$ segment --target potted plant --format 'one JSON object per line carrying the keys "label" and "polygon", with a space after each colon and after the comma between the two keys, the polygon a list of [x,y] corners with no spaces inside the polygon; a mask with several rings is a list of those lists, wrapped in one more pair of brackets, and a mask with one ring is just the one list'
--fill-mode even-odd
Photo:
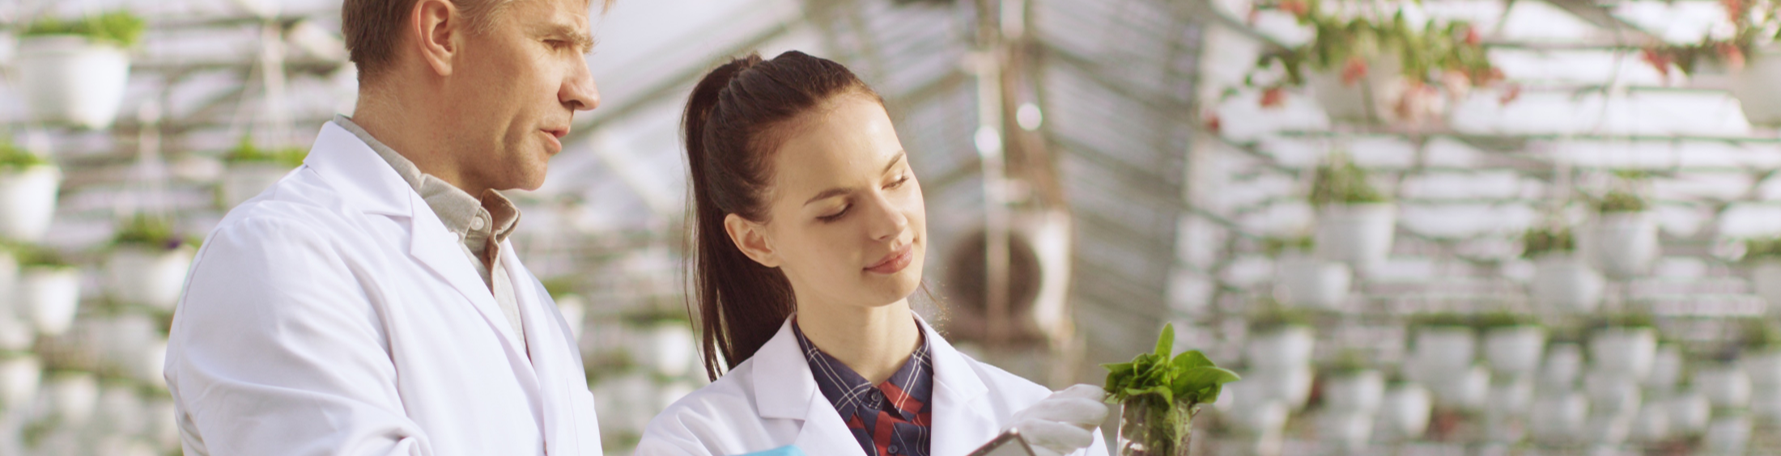
{"label": "potted plant", "polygon": [[252,136],[242,138],[239,144],[224,156],[228,171],[223,174],[218,186],[220,202],[224,208],[231,208],[257,195],[270,187],[303,162],[307,155],[307,150],[293,147],[289,148],[266,149],[258,147],[253,141]]}
{"label": "potted plant", "polygon": [[574,292],[574,279],[568,276],[543,282],[545,289],[557,306],[569,328],[573,339],[579,341],[585,326],[585,318],[587,305],[585,298]]}
{"label": "potted plant", "polygon": [[62,176],[58,167],[43,158],[8,141],[0,140],[0,239],[34,242],[40,240],[47,231],[55,210],[59,184]]}
{"label": "potted plant", "polygon": [[1669,413],[1670,432],[1682,436],[1698,436],[1707,429],[1712,415],[1711,405],[1705,396],[1695,388],[1678,391],[1667,399],[1665,405]]}
{"label": "potted plant", "polygon": [[177,235],[170,225],[160,219],[145,215],[137,215],[123,224],[113,241],[113,248],[105,265],[105,286],[107,293],[114,301],[126,304],[144,305],[163,311],[171,311],[179,299],[189,267],[196,250],[192,243]]}
{"label": "potted plant", "polygon": [[1544,348],[1546,335],[1544,327],[1538,323],[1538,318],[1531,315],[1509,312],[1496,312],[1483,315],[1477,320],[1484,337],[1484,356],[1491,369],[1502,374],[1517,378],[1530,377],[1538,370]]}
{"label": "potted plant", "polygon": [[1625,375],[1635,380],[1642,380],[1650,373],[1657,346],[1657,332],[1652,316],[1637,313],[1608,316],[1599,320],[1591,331],[1589,345],[1590,359],[1595,370]]}
{"label": "potted plant", "polygon": [[1328,162],[1316,169],[1309,201],[1318,212],[1314,243],[1319,257],[1327,260],[1344,262],[1362,270],[1384,262],[1390,253],[1395,231],[1396,206],[1382,193],[1374,188],[1366,171],[1355,165],[1349,157],[1340,153],[1331,155]]}
{"label": "potted plant", "polygon": [[1549,446],[1564,446],[1576,443],[1578,435],[1584,432],[1589,414],[1589,403],[1585,394],[1565,388],[1543,390],[1537,393],[1528,415],[1531,438]]}
{"label": "potted plant", "polygon": [[1388,381],[1381,403],[1378,424],[1393,438],[1401,440],[1417,439],[1426,432],[1432,411],[1432,398],[1428,389],[1416,383],[1407,381],[1401,376],[1395,376]]}
{"label": "potted plant", "polygon": [[1502,79],[1502,73],[1491,65],[1478,30],[1463,21],[1428,20],[1415,24],[1389,2],[1382,8],[1371,8],[1364,11],[1341,11],[1341,5],[1327,10],[1321,1],[1286,0],[1262,2],[1257,9],[1282,9],[1293,13],[1301,24],[1315,30],[1315,38],[1306,45],[1265,54],[1258,62],[1258,70],[1271,71],[1284,70],[1286,79],[1266,90],[1277,91],[1283,86],[1309,85],[1312,93],[1333,119],[1369,122],[1387,120],[1414,127],[1439,120],[1449,102],[1464,98],[1474,86],[1490,85]]}
{"label": "potted plant", "polygon": [[627,326],[639,334],[630,341],[631,357],[655,374],[671,378],[683,377],[691,372],[698,361],[694,342],[696,338],[685,315],[665,308],[654,308],[642,313],[632,315],[627,320]]}
{"label": "potted plant", "polygon": [[42,373],[42,362],[34,355],[27,352],[11,352],[0,356],[0,406],[10,410],[15,410],[25,406],[35,397],[40,385]]}
{"label": "potted plant", "polygon": [[1555,338],[1548,345],[1546,356],[1539,374],[1542,388],[1571,388],[1582,373],[1584,361],[1583,351],[1576,342],[1559,340]]}
{"label": "potted plant", "polygon": [[48,395],[53,409],[53,414],[65,425],[77,428],[85,425],[91,417],[96,407],[99,386],[97,377],[91,373],[81,371],[53,369],[46,376],[43,388]]}
{"label": "potted plant", "polygon": [[1264,371],[1272,372],[1301,369],[1310,367],[1316,340],[1312,329],[1310,316],[1302,311],[1284,308],[1276,303],[1264,299],[1255,303],[1259,309],[1248,317],[1248,340],[1244,349],[1249,366]]}
{"label": "potted plant", "polygon": [[1637,194],[1634,186],[1644,179],[1644,173],[1632,171],[1616,172],[1618,185],[1595,201],[1597,217],[1593,226],[1594,258],[1601,270],[1610,276],[1623,278],[1634,277],[1644,273],[1659,254],[1658,229],[1650,213],[1646,201]]}
{"label": "potted plant", "polygon": [[1306,255],[1311,249],[1312,240],[1309,236],[1290,240],[1268,239],[1268,251],[1276,260],[1276,279],[1273,293],[1276,301],[1290,306],[1309,309],[1338,310],[1347,298],[1352,278],[1352,272],[1345,264],[1329,261]]}
{"label": "potted plant", "polygon": [[68,329],[78,309],[80,298],[80,273],[78,269],[64,260],[58,253],[45,247],[33,246],[14,248],[21,267],[14,309],[21,318],[29,319],[39,333],[51,336],[59,335]]}
{"label": "potted plant", "polygon": [[1644,386],[1649,390],[1656,392],[1672,392],[1681,381],[1685,363],[1685,359],[1680,347],[1673,343],[1661,341],[1653,360],[1651,372],[1645,379]]}
{"label": "potted plant", "polygon": [[1202,405],[1215,402],[1225,384],[1239,380],[1238,374],[1217,366],[1199,351],[1191,350],[1172,356],[1174,333],[1172,325],[1165,325],[1154,353],[1139,354],[1132,362],[1104,365],[1109,372],[1104,386],[1108,401],[1120,405],[1122,419],[1117,442],[1120,456],[1187,456],[1190,451],[1192,420]]}
{"label": "potted plant", "polygon": [[1534,262],[1535,272],[1530,288],[1534,303],[1544,307],[1554,307],[1581,313],[1592,312],[1598,307],[1605,284],[1604,279],[1584,262],[1578,261],[1575,255],[1576,245],[1572,231],[1566,226],[1541,226],[1528,229],[1523,238],[1523,257]]}
{"label": "potted plant", "polygon": [[1335,362],[1324,368],[1320,381],[1322,405],[1326,410],[1348,412],[1360,412],[1369,418],[1380,408],[1384,392],[1386,379],[1382,372],[1372,367],[1361,353],[1350,350],[1343,352]]}
{"label": "potted plant", "polygon": [[1745,241],[1746,250],[1742,262],[1749,268],[1751,284],[1755,293],[1769,303],[1771,307],[1781,306],[1781,237],[1749,239]]}
{"label": "potted plant", "polygon": [[1436,313],[1411,316],[1412,340],[1408,374],[1416,381],[1429,385],[1447,384],[1460,380],[1473,366],[1476,349],[1476,337],[1470,319],[1463,315],[1448,313]]}
{"label": "potted plant", "polygon": [[[1739,102],[1748,123],[1760,125],[1781,125],[1781,96],[1770,89],[1770,83],[1781,75],[1781,49],[1776,46],[1777,30],[1781,30],[1781,19],[1777,15],[1777,2],[1766,0],[1743,0],[1720,3],[1731,26],[1729,34],[1713,33],[1703,37],[1699,42],[1687,44],[1662,44],[1646,47],[1643,59],[1667,76],[1673,64],[1685,75],[1691,76],[1691,85],[1699,88],[1725,90]],[[1710,68],[1711,76],[1701,75],[1703,67]]]}
{"label": "potted plant", "polygon": [[92,129],[108,128],[115,118],[124,95],[129,73],[129,58],[126,51],[137,43],[145,26],[143,19],[127,11],[118,11],[72,20],[44,18],[28,24],[21,33],[16,67],[19,72],[19,85],[33,118],[39,122],[67,124]]}
{"label": "potted plant", "polygon": [[1762,319],[1752,318],[1744,321],[1740,334],[1740,349],[1738,355],[1738,363],[1747,375],[1751,385],[1751,393],[1750,404],[1753,414],[1760,418],[1775,420],[1781,420],[1781,330],[1777,330],[1774,325]]}

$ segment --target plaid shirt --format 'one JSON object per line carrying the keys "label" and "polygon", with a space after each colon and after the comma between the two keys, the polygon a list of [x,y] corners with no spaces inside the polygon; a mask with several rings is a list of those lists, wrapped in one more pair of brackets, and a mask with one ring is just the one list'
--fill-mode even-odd
{"label": "plaid shirt", "polygon": [[794,322],[793,327],[798,342],[812,371],[819,388],[832,404],[867,454],[873,456],[928,456],[930,446],[933,381],[931,357],[925,334],[920,345],[911,355],[908,361],[885,382],[875,387],[854,371],[813,345]]}

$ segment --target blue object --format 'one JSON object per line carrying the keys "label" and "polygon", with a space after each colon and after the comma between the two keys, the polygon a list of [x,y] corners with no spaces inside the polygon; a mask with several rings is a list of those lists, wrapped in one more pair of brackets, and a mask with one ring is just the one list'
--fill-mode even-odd
{"label": "blue object", "polygon": [[744,454],[738,456],[808,456],[796,446],[787,445],[785,446],[769,450]]}

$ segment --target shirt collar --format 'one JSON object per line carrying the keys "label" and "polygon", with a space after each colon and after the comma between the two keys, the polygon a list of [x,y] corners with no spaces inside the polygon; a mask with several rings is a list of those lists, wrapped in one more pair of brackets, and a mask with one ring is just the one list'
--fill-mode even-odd
{"label": "shirt collar", "polygon": [[355,135],[387,162],[423,199],[450,231],[462,237],[473,252],[481,252],[491,239],[497,243],[505,240],[517,224],[520,214],[511,200],[494,190],[487,190],[478,198],[432,175],[423,173],[413,162],[372,136],[346,116],[337,114],[333,122]]}
{"label": "shirt collar", "polygon": [[[894,410],[905,420],[914,421],[917,413],[927,405],[932,403],[933,379],[932,359],[927,334],[922,334],[920,344],[905,363],[885,383],[886,389],[871,384],[863,377],[810,342],[794,320],[792,329],[820,390],[844,420],[863,413],[875,413],[881,409],[875,400],[891,387],[902,393],[890,397]],[[909,399],[925,406],[912,408]]]}

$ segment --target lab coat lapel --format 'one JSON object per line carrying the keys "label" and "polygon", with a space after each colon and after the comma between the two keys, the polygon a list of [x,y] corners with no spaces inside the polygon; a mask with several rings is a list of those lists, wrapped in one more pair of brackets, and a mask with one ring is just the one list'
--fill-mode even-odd
{"label": "lab coat lapel", "polygon": [[585,377],[578,353],[571,350],[575,343],[548,294],[540,292],[542,286],[519,261],[510,243],[504,241],[500,260],[512,281],[525,333],[528,351],[544,398],[549,398],[543,404],[543,424],[547,454],[592,454],[600,443],[596,440],[589,442],[582,441],[582,436],[597,436],[596,422],[591,410],[578,410],[572,397],[579,392],[571,388],[586,389]]}
{"label": "lab coat lapel", "polygon": [[932,356],[935,384],[930,455],[959,455],[966,454],[992,439],[1001,431],[990,413],[992,407],[988,400],[988,388],[972,367],[969,361],[918,317]]}
{"label": "lab coat lapel", "polygon": [[[473,307],[481,314],[487,324],[501,335],[501,341],[510,356],[514,356],[524,364],[526,357],[522,347],[514,347],[511,340],[518,340],[486,284],[476,273],[475,267],[464,253],[457,235],[448,230],[434,211],[428,210],[416,210],[410,220],[411,243],[409,253],[437,275],[443,278],[457,291],[472,303]],[[424,200],[416,192],[410,191],[411,204],[421,207],[426,207]]]}
{"label": "lab coat lapel", "polygon": [[790,419],[803,421],[793,444],[808,455],[843,455],[864,456],[864,452],[829,401],[819,390],[810,367],[797,342],[789,318],[772,339],[762,346],[753,357],[754,392],[762,419]]}

